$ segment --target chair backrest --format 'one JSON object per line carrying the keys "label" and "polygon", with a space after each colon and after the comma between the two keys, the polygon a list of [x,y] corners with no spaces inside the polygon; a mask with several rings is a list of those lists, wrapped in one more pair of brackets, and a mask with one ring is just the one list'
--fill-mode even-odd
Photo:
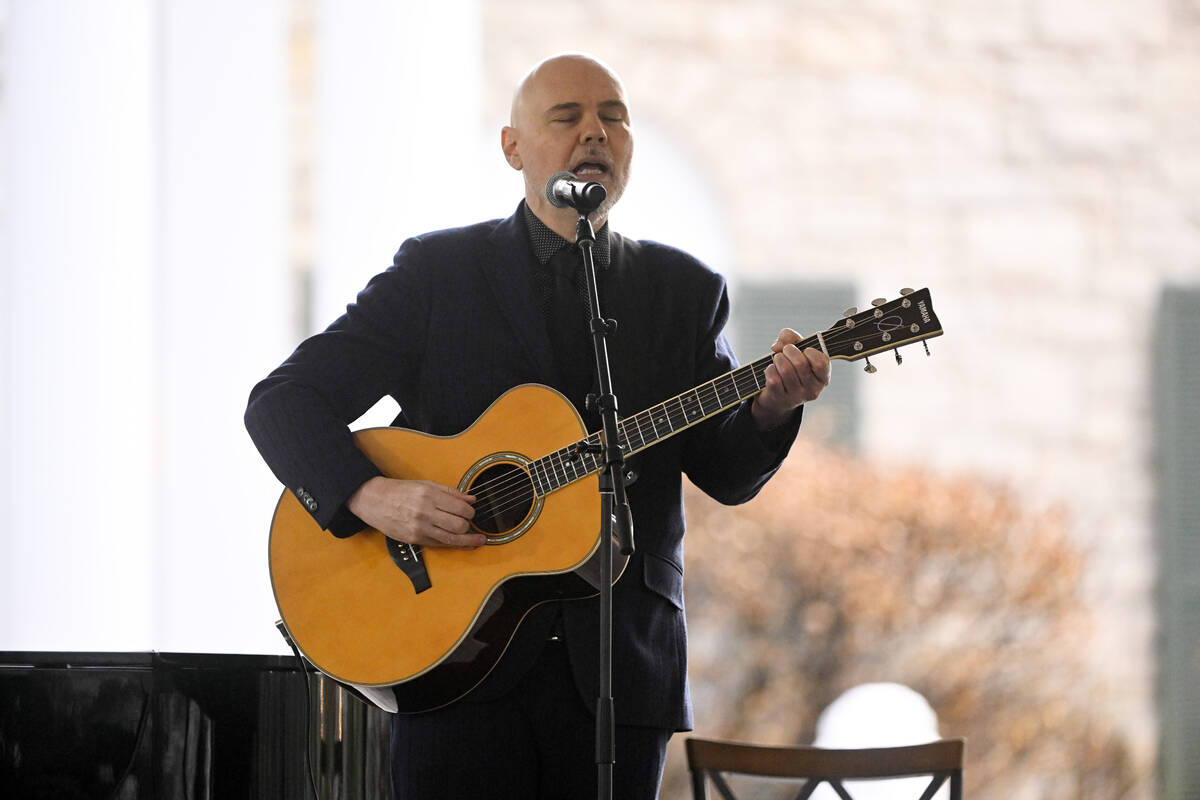
{"label": "chair backrest", "polygon": [[830,749],[800,746],[779,747],[710,740],[692,737],[685,741],[695,800],[708,800],[708,782],[712,783],[723,800],[738,800],[725,776],[736,774],[802,781],[795,800],[808,800],[823,782],[833,789],[842,800],[855,800],[845,787],[845,781],[927,776],[929,780],[918,800],[929,800],[949,780],[951,800],[961,800],[965,739],[940,740],[926,744],[898,747],[859,749]]}

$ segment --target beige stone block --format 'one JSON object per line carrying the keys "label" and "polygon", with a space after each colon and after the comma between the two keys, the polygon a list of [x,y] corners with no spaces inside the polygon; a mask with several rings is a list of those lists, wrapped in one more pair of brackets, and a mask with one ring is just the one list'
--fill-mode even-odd
{"label": "beige stone block", "polygon": [[836,109],[851,125],[871,120],[895,122],[913,120],[926,108],[926,99],[921,88],[911,77],[902,75],[864,72],[850,75],[839,80],[834,85]]}
{"label": "beige stone block", "polygon": [[1090,243],[1086,224],[1080,213],[1074,209],[1044,203],[1012,205],[990,209],[971,209],[965,214],[964,241],[966,258],[977,268],[1002,277],[1008,285],[1028,291],[1045,291],[1048,287],[1077,290],[1083,286]]}
{"label": "beige stone block", "polygon": [[1139,59],[1131,55],[1112,58],[1085,58],[1069,52],[1034,52],[1006,66],[1003,78],[1005,87],[1019,100],[1040,107],[1055,107],[1061,104],[1080,106],[1105,104],[1117,108],[1144,103],[1149,77]]}
{"label": "beige stone block", "polygon": [[927,158],[940,161],[955,159],[988,159],[1001,157],[1004,141],[997,118],[997,109],[984,102],[971,102],[963,99],[938,97],[928,103],[927,110],[922,116],[922,134],[920,138],[927,149]]}
{"label": "beige stone block", "polygon": [[896,61],[897,43],[889,30],[881,26],[878,21],[864,15],[825,15],[814,18],[805,18],[786,33],[785,41],[789,43],[788,54],[802,68],[843,71],[880,68]]}
{"label": "beige stone block", "polygon": [[1032,7],[1035,30],[1041,39],[1051,45],[1072,48],[1097,48],[1116,49],[1137,45],[1161,46],[1166,42],[1170,31],[1170,20],[1167,6],[1164,0],[1144,0],[1134,3],[1123,0],[1035,0]]}
{"label": "beige stone block", "polygon": [[1042,118],[1041,130],[1053,153],[1064,158],[1097,160],[1106,162],[1142,158],[1150,153],[1155,138],[1151,122],[1135,108],[1079,107],[1058,107],[1045,108]]}
{"label": "beige stone block", "polygon": [[1028,17],[1024,3],[1013,0],[955,0],[955,2],[940,4],[936,14],[930,14],[930,18],[940,38],[952,49],[993,49],[1014,50],[1022,46],[1030,37]]}

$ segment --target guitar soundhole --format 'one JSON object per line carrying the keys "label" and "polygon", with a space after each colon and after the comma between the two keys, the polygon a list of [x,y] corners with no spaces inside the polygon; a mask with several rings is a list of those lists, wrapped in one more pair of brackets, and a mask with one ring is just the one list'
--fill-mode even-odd
{"label": "guitar soundhole", "polygon": [[524,532],[528,525],[523,525],[530,517],[536,501],[532,480],[527,472],[519,465],[509,462],[499,462],[486,467],[476,473],[464,491],[476,497],[473,527],[492,538],[502,538],[506,541]]}

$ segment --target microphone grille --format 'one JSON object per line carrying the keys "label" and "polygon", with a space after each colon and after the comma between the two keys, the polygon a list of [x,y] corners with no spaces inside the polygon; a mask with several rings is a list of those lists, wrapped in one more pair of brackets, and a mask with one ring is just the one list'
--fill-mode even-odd
{"label": "microphone grille", "polygon": [[556,207],[561,208],[565,208],[570,207],[568,203],[557,195],[554,190],[557,183],[563,180],[576,181],[577,177],[571,171],[561,171],[551,176],[546,183],[545,192],[546,197],[549,202]]}

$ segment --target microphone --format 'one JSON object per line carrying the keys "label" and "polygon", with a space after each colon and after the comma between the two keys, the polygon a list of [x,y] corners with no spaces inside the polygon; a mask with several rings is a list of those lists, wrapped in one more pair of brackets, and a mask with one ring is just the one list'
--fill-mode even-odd
{"label": "microphone", "polygon": [[597,182],[586,182],[578,180],[574,174],[568,171],[562,171],[551,176],[546,185],[545,193],[548,201],[557,208],[573,208],[582,213],[591,213],[606,199],[606,191],[603,185]]}

